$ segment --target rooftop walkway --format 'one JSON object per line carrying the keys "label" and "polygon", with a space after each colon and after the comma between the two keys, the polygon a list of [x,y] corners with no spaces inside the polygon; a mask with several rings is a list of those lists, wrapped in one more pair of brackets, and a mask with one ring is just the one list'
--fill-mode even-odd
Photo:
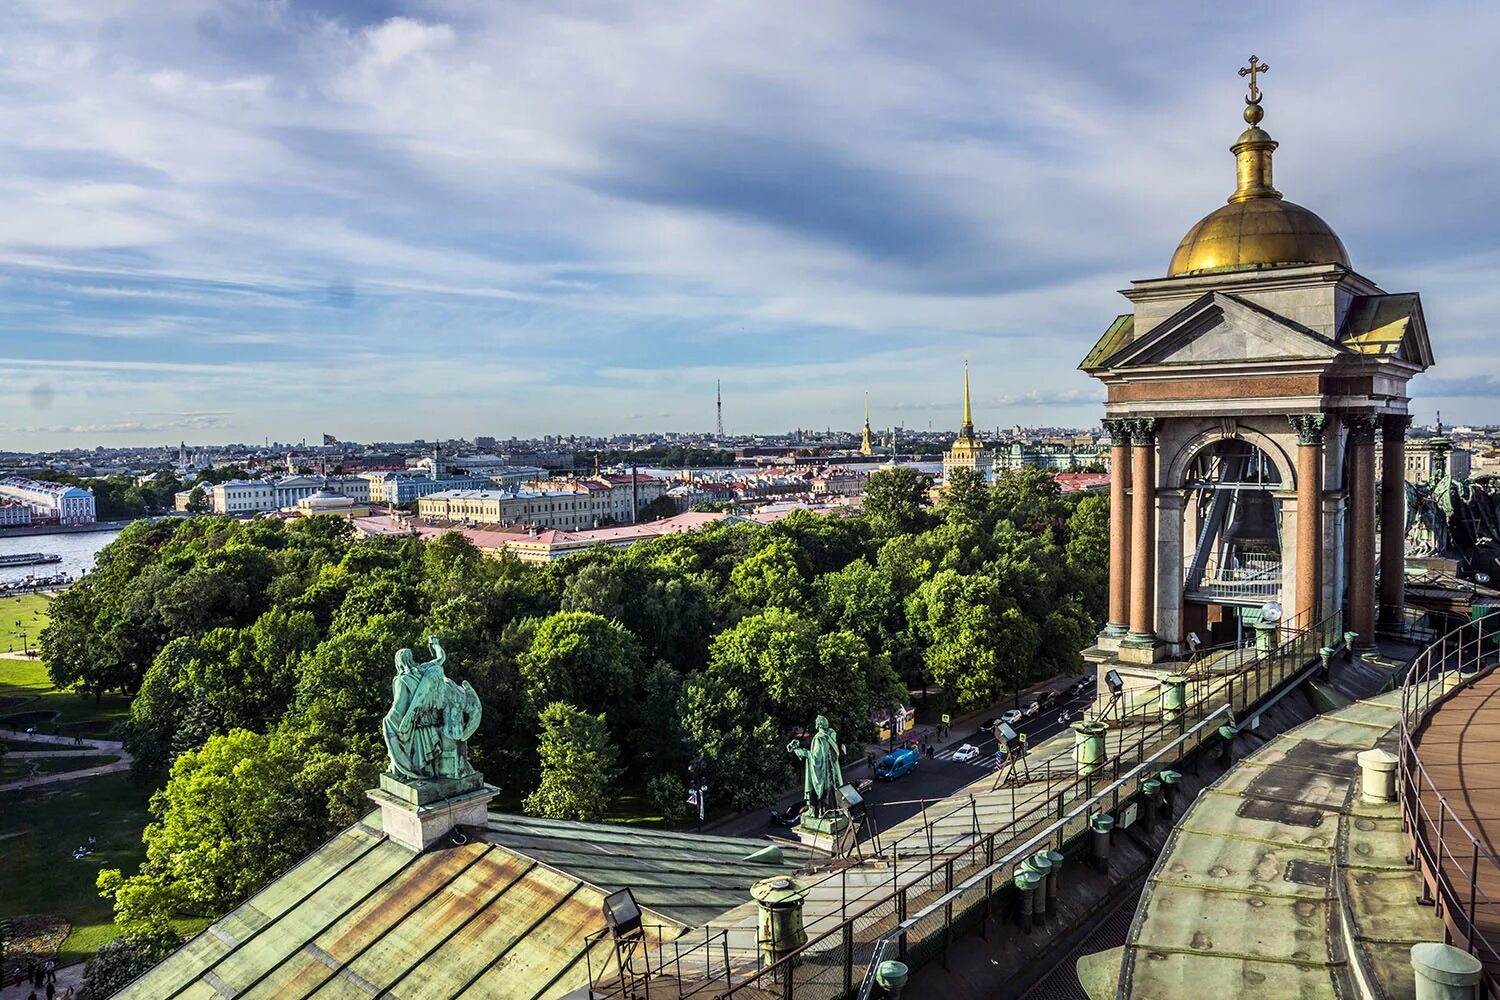
{"label": "rooftop walkway", "polygon": [[1407,860],[1410,843],[1402,829],[1399,803],[1366,803],[1360,795],[1357,753],[1375,746],[1395,748],[1401,696],[1395,691],[1329,711],[1270,740],[1226,773],[1200,796],[1175,830],[1150,877],[1125,947],[1082,960],[1079,973],[1093,997],[1270,996],[1315,1000],[1380,995],[1397,1000],[1415,995],[1408,949],[1419,941],[1442,941],[1442,923],[1431,908],[1414,905],[1423,883]]}
{"label": "rooftop walkway", "polygon": [[[1415,733],[1416,750],[1432,784],[1422,783],[1422,808],[1430,818],[1440,814],[1439,794],[1445,799],[1452,815],[1442,831],[1445,876],[1461,895],[1474,901],[1474,923],[1482,939],[1500,943],[1500,867],[1490,859],[1480,858],[1477,867],[1474,863],[1474,843],[1464,831],[1465,827],[1492,858],[1500,851],[1500,670],[1495,670],[1456,691],[1433,707]],[[1479,955],[1491,977],[1500,978],[1500,962],[1481,948]],[[1479,873],[1474,894],[1469,896],[1470,871]],[[1456,816],[1464,828],[1450,822]]]}

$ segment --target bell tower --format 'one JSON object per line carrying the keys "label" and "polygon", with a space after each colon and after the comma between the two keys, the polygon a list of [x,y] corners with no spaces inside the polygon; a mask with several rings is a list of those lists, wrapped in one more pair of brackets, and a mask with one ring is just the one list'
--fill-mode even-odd
{"label": "bell tower", "polygon": [[[1236,159],[1236,186],[1227,203],[1198,222],[1181,241],[1164,278],[1138,280],[1122,293],[1134,308],[1114,320],[1079,367],[1107,386],[1105,426],[1112,443],[1109,623],[1086,656],[1126,664],[1148,664],[1188,654],[1192,635],[1204,646],[1236,641],[1269,603],[1281,606],[1283,628],[1309,628],[1340,608],[1359,645],[1372,645],[1377,625],[1399,622],[1403,601],[1404,455],[1408,381],[1433,363],[1418,294],[1388,294],[1353,268],[1341,240],[1317,214],[1285,200],[1272,184],[1272,156],[1278,144],[1259,126],[1264,117],[1257,77],[1269,68],[1251,56],[1244,130],[1230,149]],[[1374,446],[1381,438],[1385,468],[1395,470],[1382,488],[1383,534],[1377,567]]]}

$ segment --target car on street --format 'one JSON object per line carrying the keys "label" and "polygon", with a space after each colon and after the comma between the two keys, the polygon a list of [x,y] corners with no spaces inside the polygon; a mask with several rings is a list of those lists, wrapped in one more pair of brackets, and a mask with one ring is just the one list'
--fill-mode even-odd
{"label": "car on street", "polygon": [[1024,708],[1024,716],[1028,718],[1037,716],[1041,709],[1041,704],[1039,700],[1033,700]]}
{"label": "car on street", "polygon": [[1050,708],[1057,703],[1059,696],[1059,692],[1055,690],[1050,690],[1040,693],[1039,700],[1042,708]]}
{"label": "car on street", "polygon": [[883,758],[877,766],[875,772],[877,779],[881,780],[892,781],[906,774],[916,767],[920,759],[917,751],[907,748],[901,748],[890,752]]}
{"label": "car on street", "polygon": [[979,756],[981,751],[977,746],[973,744],[965,743],[955,752],[952,759],[956,761],[963,762],[972,760]]}
{"label": "car on street", "polygon": [[773,806],[769,811],[771,824],[790,828],[798,825],[801,815],[805,808],[805,802],[799,801],[790,805],[783,811],[777,809]]}
{"label": "car on street", "polygon": [[1001,717],[1001,721],[1008,725],[1014,726],[1024,718],[1023,712],[1018,709],[1007,710]]}

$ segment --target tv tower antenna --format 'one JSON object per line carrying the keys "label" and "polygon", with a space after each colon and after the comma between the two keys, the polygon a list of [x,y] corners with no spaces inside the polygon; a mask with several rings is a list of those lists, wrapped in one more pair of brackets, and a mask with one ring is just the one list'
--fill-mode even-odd
{"label": "tv tower antenna", "polygon": [[722,440],[724,436],[724,431],[722,417],[722,404],[721,381],[716,379],[716,431],[717,439]]}

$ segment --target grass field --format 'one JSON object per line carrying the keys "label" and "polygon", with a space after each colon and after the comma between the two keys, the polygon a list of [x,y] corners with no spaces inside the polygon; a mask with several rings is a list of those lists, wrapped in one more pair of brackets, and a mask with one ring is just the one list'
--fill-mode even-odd
{"label": "grass field", "polygon": [[48,595],[38,594],[28,594],[0,599],[0,652],[21,651],[26,648],[36,649],[38,635],[48,622],[47,608],[52,598]]}
{"label": "grass field", "polygon": [[130,699],[120,694],[108,694],[96,701],[93,697],[54,688],[44,664],[38,661],[0,658],[0,736],[7,729],[23,729],[34,724],[39,732],[50,733],[55,725],[64,736],[79,732],[99,736],[107,735],[116,723],[128,716]]}
{"label": "grass field", "polygon": [[[133,872],[145,855],[140,835],[147,821],[148,789],[135,784],[127,772],[0,794],[0,810],[7,818],[0,840],[0,916],[31,914],[57,914],[74,925],[59,957],[60,965],[82,960],[115,936],[111,902],[99,897],[94,883],[100,868],[122,867]],[[95,853],[75,862],[70,854],[92,834],[98,839]]]}
{"label": "grass field", "polygon": [[[112,919],[112,903],[98,896],[94,881],[101,867],[121,867],[133,873],[145,854],[140,836],[148,820],[149,789],[135,784],[128,773],[117,773],[0,795],[0,918],[25,914],[53,914],[68,920],[73,928],[58,957],[61,965],[83,960],[116,935]],[[54,688],[42,662],[0,656],[0,738],[9,730],[35,724],[40,732],[106,734],[128,713],[129,699],[116,695],[99,700]],[[0,599],[0,653],[21,649],[24,643],[36,649],[36,637],[47,621],[48,596],[31,595]],[[31,758],[44,774],[90,766],[111,759],[80,758]],[[26,774],[30,763],[8,756],[0,760],[0,780],[13,780]],[[70,854],[92,834],[98,839],[95,853],[75,862]],[[5,750],[38,749],[44,745],[4,739]]]}
{"label": "grass field", "polygon": [[60,757],[44,755],[43,756],[22,758],[13,756],[0,757],[0,783],[6,783],[37,775],[47,775],[102,766],[115,762],[118,758],[113,755],[93,755]]}

